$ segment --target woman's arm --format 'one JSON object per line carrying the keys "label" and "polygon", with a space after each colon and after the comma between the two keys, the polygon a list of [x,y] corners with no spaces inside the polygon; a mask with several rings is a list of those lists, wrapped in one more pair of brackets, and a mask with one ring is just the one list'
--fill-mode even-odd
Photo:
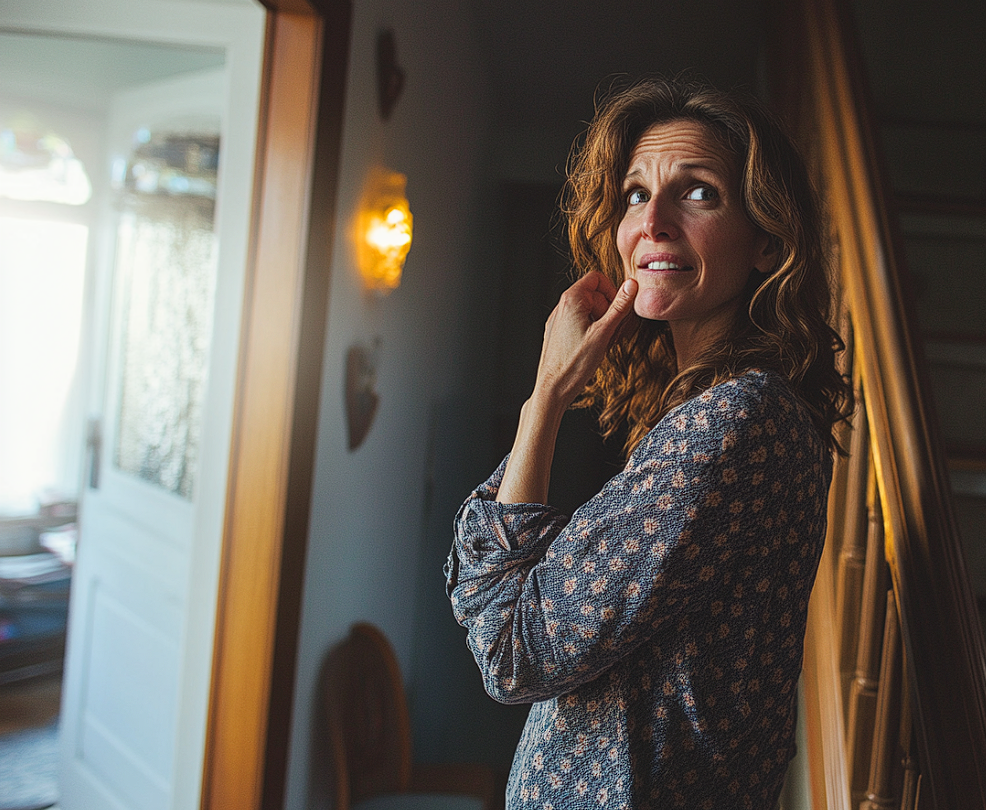
{"label": "woman's arm", "polygon": [[621,325],[632,310],[638,283],[628,279],[618,291],[604,274],[592,272],[575,282],[563,295],[547,322],[534,392],[522,409],[518,429],[507,467],[496,498],[499,503],[546,503],[551,466],[558,432],[564,412],[581,393],[603,359]]}
{"label": "woman's arm", "polygon": [[807,594],[824,530],[828,456],[807,415],[786,387],[756,372],[718,386],[673,411],[638,447],[626,468],[569,520],[548,506],[494,502],[502,470],[466,501],[458,516],[449,587],[456,619],[468,629],[468,644],[480,667],[488,693],[502,702],[528,702],[555,697],[595,678],[641,643],[685,622],[706,626],[718,645],[747,644],[748,639],[724,629],[740,610],[765,615],[760,600],[770,600],[781,584]]}

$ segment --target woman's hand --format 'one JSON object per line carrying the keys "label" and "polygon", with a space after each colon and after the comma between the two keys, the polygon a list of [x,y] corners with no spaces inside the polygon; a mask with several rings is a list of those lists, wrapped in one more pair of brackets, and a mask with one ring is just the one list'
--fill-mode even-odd
{"label": "woman's hand", "polygon": [[609,279],[600,273],[592,272],[581,278],[566,291],[548,319],[534,392],[522,409],[516,438],[496,499],[502,503],[546,503],[555,443],[563,414],[582,391],[600,364],[630,312],[638,288],[636,280],[626,280],[618,291]]}
{"label": "woman's hand", "polygon": [[564,411],[580,395],[600,364],[626,318],[631,312],[638,286],[635,280],[627,279],[618,291],[608,277],[598,272],[591,272],[574,283],[562,296],[547,322],[533,398],[543,400],[546,405]]}

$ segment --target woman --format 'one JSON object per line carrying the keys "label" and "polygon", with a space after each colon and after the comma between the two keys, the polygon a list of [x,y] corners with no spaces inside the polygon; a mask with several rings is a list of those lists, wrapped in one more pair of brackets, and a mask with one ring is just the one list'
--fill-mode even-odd
{"label": "woman", "polygon": [[[757,103],[684,82],[646,81],[615,94],[601,106],[570,169],[565,203],[573,256],[580,275],[548,319],[535,389],[523,408],[512,454],[461,507],[448,569],[448,591],[490,695],[502,702],[533,702],[506,790],[509,808],[773,808],[793,751],[796,701],[808,600],[823,542],[835,423],[847,417],[852,397],[833,360],[842,343],[826,323],[829,301],[820,219],[803,163],[775,122]],[[569,519],[545,505],[554,444],[562,414],[572,403],[598,406],[604,433],[627,425],[629,459],[623,471]]]}

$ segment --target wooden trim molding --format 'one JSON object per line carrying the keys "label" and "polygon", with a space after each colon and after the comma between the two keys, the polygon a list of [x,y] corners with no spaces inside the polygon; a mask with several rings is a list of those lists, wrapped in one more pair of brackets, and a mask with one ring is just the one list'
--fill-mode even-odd
{"label": "wooden trim molding", "polygon": [[313,143],[320,20],[312,15],[272,12],[269,17],[265,71],[265,100],[258,154],[256,236],[251,278],[245,308],[219,596],[202,805],[207,810],[260,808],[264,781],[270,695],[289,462],[289,442],[297,360],[298,327]]}
{"label": "wooden trim molding", "polygon": [[[265,0],[269,13],[255,184],[254,239],[244,310],[217,613],[217,621],[201,803],[205,810],[283,808],[302,581],[308,530],[323,347],[328,307],[328,277],[350,20],[350,0],[324,0],[317,12],[301,0]],[[312,236],[313,221],[320,231]]]}

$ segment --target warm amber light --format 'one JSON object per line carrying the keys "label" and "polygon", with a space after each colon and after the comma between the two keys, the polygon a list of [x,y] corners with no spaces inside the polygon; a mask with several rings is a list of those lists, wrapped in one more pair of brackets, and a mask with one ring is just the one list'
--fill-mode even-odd
{"label": "warm amber light", "polygon": [[359,270],[365,285],[370,289],[387,292],[399,286],[404,265],[412,240],[412,217],[405,194],[406,177],[400,173],[374,168],[369,177],[357,218],[356,238]]}

